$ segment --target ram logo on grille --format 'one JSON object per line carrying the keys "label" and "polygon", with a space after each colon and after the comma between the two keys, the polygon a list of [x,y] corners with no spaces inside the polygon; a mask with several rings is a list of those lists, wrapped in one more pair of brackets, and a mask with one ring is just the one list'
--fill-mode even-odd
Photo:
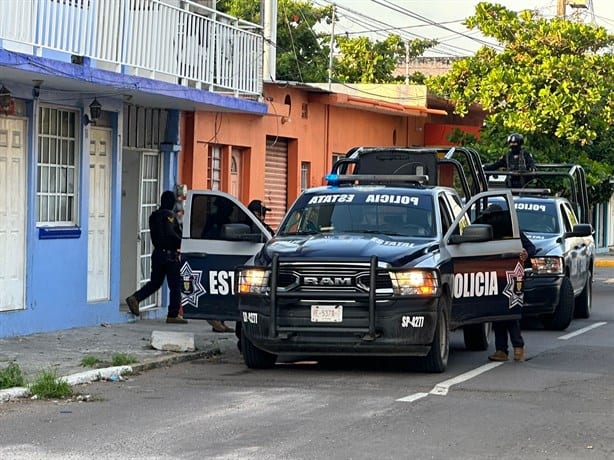
{"label": "ram logo on grille", "polygon": [[353,282],[352,283],[353,277],[335,277],[323,276],[319,277],[313,276],[304,276],[303,279],[303,285],[310,286],[352,286]]}

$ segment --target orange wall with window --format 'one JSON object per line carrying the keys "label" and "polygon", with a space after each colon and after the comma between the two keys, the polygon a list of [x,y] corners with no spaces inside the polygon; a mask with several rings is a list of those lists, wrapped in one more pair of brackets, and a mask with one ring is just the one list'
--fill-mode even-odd
{"label": "orange wall with window", "polygon": [[206,189],[208,185],[208,154],[211,146],[220,146],[222,151],[222,169],[220,190],[230,192],[230,155],[233,148],[242,151],[240,200],[246,204],[252,199],[261,199],[264,195],[266,144],[267,137],[288,139],[288,177],[287,202],[289,206],[301,192],[301,163],[309,163],[310,177],[308,186],[322,185],[324,175],[330,171],[333,154],[344,154],[350,149],[357,146],[425,146],[425,123],[431,120],[425,115],[416,115],[379,109],[375,106],[369,108],[353,107],[324,103],[326,94],[310,88],[272,84],[265,84],[264,97],[269,106],[269,114],[262,116],[225,112],[205,112],[185,113],[182,119],[182,151],[180,157],[179,181],[187,184],[189,189]]}

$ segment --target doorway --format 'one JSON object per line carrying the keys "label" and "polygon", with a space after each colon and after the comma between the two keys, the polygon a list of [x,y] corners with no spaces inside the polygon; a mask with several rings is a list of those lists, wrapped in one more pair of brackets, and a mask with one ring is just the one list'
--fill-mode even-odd
{"label": "doorway", "polygon": [[[126,149],[123,154],[122,169],[121,255],[121,270],[120,297],[122,301],[122,308],[128,310],[123,300],[149,281],[151,272],[151,255],[153,248],[151,241],[148,222],[150,214],[157,209],[161,190],[161,157],[158,151],[139,151]],[[156,308],[160,305],[160,292],[158,291],[140,303],[140,311]]]}
{"label": "doorway", "polygon": [[0,264],[0,311],[18,310],[25,309],[25,303],[26,217],[26,148],[27,120],[13,117],[0,117],[0,245],[5,263]]}
{"label": "doorway", "polygon": [[111,200],[111,180],[112,130],[103,128],[91,128],[90,132],[89,173],[88,255],[87,301],[92,302],[108,300],[110,296],[110,234],[111,214],[110,210]]}

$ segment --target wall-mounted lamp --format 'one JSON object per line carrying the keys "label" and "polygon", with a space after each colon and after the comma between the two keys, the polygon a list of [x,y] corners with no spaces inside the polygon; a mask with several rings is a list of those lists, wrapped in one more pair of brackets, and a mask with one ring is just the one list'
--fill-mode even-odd
{"label": "wall-mounted lamp", "polygon": [[102,105],[97,101],[96,97],[89,106],[90,111],[90,115],[85,114],[83,117],[83,124],[86,126],[91,123],[95,124],[96,120],[101,116],[102,112]]}
{"label": "wall-mounted lamp", "polygon": [[11,92],[3,85],[0,89],[0,109],[7,115],[11,106],[12,98]]}
{"label": "wall-mounted lamp", "polygon": [[33,98],[37,99],[40,95],[40,91],[41,87],[44,82],[44,80],[40,79],[34,79],[32,81],[34,85],[32,91]]}
{"label": "wall-mounted lamp", "polygon": [[288,116],[282,116],[281,118],[281,122],[282,124],[286,124],[291,122],[291,118]]}

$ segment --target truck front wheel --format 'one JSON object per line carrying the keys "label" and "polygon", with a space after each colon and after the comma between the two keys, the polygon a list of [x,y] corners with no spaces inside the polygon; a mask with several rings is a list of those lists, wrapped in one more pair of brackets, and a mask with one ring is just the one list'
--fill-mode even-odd
{"label": "truck front wheel", "polygon": [[573,317],[574,311],[574,294],[572,284],[568,277],[564,277],[559,294],[559,302],[554,313],[550,315],[545,315],[541,317],[541,321],[544,327],[549,330],[563,330],[568,327]]}
{"label": "truck front wheel", "polygon": [[446,370],[449,353],[449,337],[448,300],[446,296],[442,296],[439,301],[438,310],[437,322],[433,339],[429,353],[424,358],[424,367],[426,372],[433,373],[440,373]]}
{"label": "truck front wheel", "polygon": [[241,345],[244,361],[247,367],[251,369],[268,369],[273,367],[276,361],[277,357],[276,355],[257,348],[249,339],[244,332],[242,327],[241,334]]}

